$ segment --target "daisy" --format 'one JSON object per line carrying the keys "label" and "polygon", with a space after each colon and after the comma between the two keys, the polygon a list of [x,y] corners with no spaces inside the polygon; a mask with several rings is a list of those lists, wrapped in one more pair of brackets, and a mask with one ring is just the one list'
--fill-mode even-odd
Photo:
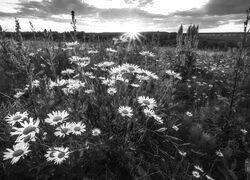
{"label": "daisy", "polygon": [[107,89],[108,94],[113,95],[117,92],[116,88],[111,87]]}
{"label": "daisy", "polygon": [[140,87],[140,84],[133,83],[129,84],[133,87],[137,88]]}
{"label": "daisy", "polygon": [[157,106],[156,103],[155,99],[154,98],[150,98],[147,96],[148,97],[143,96],[139,96],[141,97],[138,97],[138,101],[141,105],[142,106],[146,106],[151,109],[152,109]]}
{"label": "daisy", "polygon": [[163,121],[161,117],[155,114],[153,116],[156,121],[161,124],[163,124]]}
{"label": "daisy", "polygon": [[95,127],[92,131],[92,135],[95,136],[96,136],[100,135],[101,131],[100,129],[96,128]]}
{"label": "daisy", "polygon": [[145,115],[149,117],[153,117],[155,114],[154,110],[153,110],[149,108],[145,108],[143,111]]}
{"label": "daisy", "polygon": [[204,171],[201,167],[197,166],[194,166],[195,169],[201,171],[199,172],[204,172]]}
{"label": "daisy", "polygon": [[10,132],[11,136],[15,135],[19,135],[18,140],[23,141],[21,140],[25,141],[28,141],[33,138],[34,138],[36,133],[39,133],[39,129],[38,127],[40,122],[39,120],[35,121],[34,122],[33,118],[29,118],[29,123],[28,121],[20,122],[20,125],[23,127],[14,127],[12,128],[16,131],[14,132]]}
{"label": "daisy", "polygon": [[118,110],[119,112],[123,117],[126,116],[130,118],[133,116],[133,112],[132,114],[133,111],[131,107],[127,106],[120,106]]}
{"label": "daisy", "polygon": [[69,115],[65,110],[63,111],[53,111],[53,112],[48,114],[49,118],[46,118],[45,121],[46,122],[50,124],[51,125],[55,125],[59,123],[61,123],[67,119]]}
{"label": "daisy", "polygon": [[218,157],[223,157],[224,156],[222,152],[220,151],[222,150],[217,150],[216,153],[216,155],[220,156]]}
{"label": "daisy", "polygon": [[200,173],[197,171],[193,171],[192,173],[194,177],[199,178],[200,178]]}
{"label": "daisy", "polygon": [[55,150],[51,148],[49,148],[44,156],[47,158],[47,161],[53,161],[55,157],[54,154]]}
{"label": "daisy", "polygon": [[83,91],[88,94],[94,93],[96,91],[93,89],[90,89]]}
{"label": "daisy", "polygon": [[49,155],[51,155],[53,160],[56,164],[60,164],[68,158],[70,153],[69,150],[68,146],[67,148],[61,147],[55,147],[54,149],[56,150]]}
{"label": "daisy", "polygon": [[123,64],[123,65],[130,73],[134,73],[138,72],[140,68],[139,67],[139,66],[132,64]]}
{"label": "daisy", "polygon": [[209,180],[215,180],[213,178],[208,175],[206,175],[206,178]]}
{"label": "daisy", "polygon": [[180,130],[179,129],[179,127],[175,125],[173,125],[172,128],[176,131]]}
{"label": "daisy", "polygon": [[12,150],[8,148],[6,150],[9,152],[4,152],[3,158],[4,160],[11,159],[11,164],[13,164],[17,162],[20,158],[25,156],[30,151],[29,149],[29,145],[27,143],[21,142],[13,146],[13,150]]}
{"label": "daisy", "polygon": [[19,98],[26,93],[24,92],[18,91],[20,92],[18,92],[13,96],[18,99]]}
{"label": "daisy", "polygon": [[70,124],[69,123],[65,123],[61,125],[55,129],[54,135],[60,137],[65,137],[65,135],[69,135],[71,133]]}
{"label": "daisy", "polygon": [[186,112],[186,115],[190,117],[192,117],[194,115],[190,112]]}
{"label": "daisy", "polygon": [[68,69],[64,70],[60,73],[65,74],[73,74],[74,72],[74,70],[72,69]]}
{"label": "daisy", "polygon": [[75,123],[76,122],[70,124],[71,128],[71,130],[72,134],[79,135],[80,135],[86,131],[86,125],[83,123],[81,122]]}
{"label": "daisy", "polygon": [[187,154],[186,152],[182,151],[178,151],[178,152],[180,155],[185,157]]}
{"label": "daisy", "polygon": [[12,126],[15,125],[16,122],[20,122],[19,123],[23,121],[23,120],[28,118],[28,113],[25,111],[24,113],[18,112],[16,112],[16,113],[12,115],[8,115],[5,119],[7,122],[8,123],[12,125]]}

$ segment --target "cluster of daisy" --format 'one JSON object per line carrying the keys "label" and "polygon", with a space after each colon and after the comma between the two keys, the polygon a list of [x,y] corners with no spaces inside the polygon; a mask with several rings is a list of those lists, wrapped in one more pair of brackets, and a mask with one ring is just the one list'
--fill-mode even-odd
{"label": "cluster of daisy", "polygon": [[[138,102],[143,108],[143,113],[148,117],[153,117],[158,123],[163,124],[163,121],[161,117],[157,115],[153,109],[156,107],[157,107],[156,102],[154,98],[144,97],[146,96],[141,96],[137,98]],[[127,106],[120,106],[118,110],[118,111],[121,116],[126,117],[132,118],[133,114],[133,109],[131,107]]]}
{"label": "cluster of daisy", "polygon": [[59,78],[56,82],[52,81],[50,81],[49,86],[50,90],[51,89],[55,87],[62,87],[63,85],[62,91],[63,89],[63,91],[66,95],[71,94],[72,94],[76,91],[83,87],[85,87],[85,83],[81,82],[80,80],[74,79],[63,79],[59,80]]}
{"label": "cluster of daisy", "polygon": [[[28,84],[26,84],[25,88],[22,90],[17,91],[17,93],[13,96],[18,99],[19,98],[26,93],[29,89],[30,85]],[[33,80],[31,83],[31,89],[38,88],[40,85],[40,81],[36,80]]]}
{"label": "cluster of daisy", "polygon": [[17,136],[15,145],[13,145],[13,150],[8,148],[7,147],[7,152],[4,152],[4,157],[3,155],[4,160],[11,159],[11,164],[18,162],[20,158],[25,156],[30,152],[29,147],[29,142],[34,141],[36,140],[36,136],[39,132],[39,125],[40,121],[38,120],[34,120],[33,118],[29,117],[27,112],[20,113],[22,112],[16,112],[15,114],[9,115],[5,118],[5,121],[12,127],[12,131],[10,132],[11,136]]}

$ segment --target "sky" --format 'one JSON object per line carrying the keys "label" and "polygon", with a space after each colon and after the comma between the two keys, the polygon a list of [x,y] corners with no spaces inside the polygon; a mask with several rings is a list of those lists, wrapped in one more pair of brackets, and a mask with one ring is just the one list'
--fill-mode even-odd
{"label": "sky", "polygon": [[70,13],[73,9],[76,15],[77,23],[77,31],[94,32],[130,32],[159,31],[176,32],[182,23],[184,26],[184,30],[191,24],[199,25],[200,29],[199,32],[243,32],[243,22],[246,16],[245,12],[250,6],[250,0],[0,0],[0,24],[4,30],[11,31],[15,31],[15,16],[20,20],[21,31],[31,31],[30,23],[31,21],[36,31],[42,31],[45,29],[49,29],[60,32],[72,30]]}

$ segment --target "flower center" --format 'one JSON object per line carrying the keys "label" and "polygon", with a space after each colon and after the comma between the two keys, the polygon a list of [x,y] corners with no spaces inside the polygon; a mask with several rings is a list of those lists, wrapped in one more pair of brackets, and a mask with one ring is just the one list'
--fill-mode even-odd
{"label": "flower center", "polygon": [[65,152],[61,152],[58,154],[58,158],[63,158],[65,156]]}
{"label": "flower center", "polygon": [[26,136],[23,140],[24,142],[28,142],[31,138],[31,135]]}
{"label": "flower center", "polygon": [[150,105],[150,101],[148,100],[143,100],[143,103],[147,105]]}
{"label": "flower center", "polygon": [[16,120],[14,121],[21,119],[23,117],[20,115],[18,115],[14,117],[13,120]]}
{"label": "flower center", "polygon": [[23,134],[26,135],[33,131],[35,131],[36,127],[32,126],[30,126],[26,127],[23,131]]}
{"label": "flower center", "polygon": [[134,71],[136,69],[133,67],[128,67],[129,72],[130,71]]}
{"label": "flower center", "polygon": [[20,156],[25,152],[21,149],[17,149],[19,150],[14,151],[13,156],[16,157]]}
{"label": "flower center", "polygon": [[58,121],[62,120],[62,117],[61,116],[57,116],[53,118],[53,121]]}
{"label": "flower center", "polygon": [[82,129],[79,127],[75,127],[74,130],[76,131],[80,131]]}
{"label": "flower center", "polygon": [[128,110],[123,110],[122,113],[124,114],[128,114],[129,113]]}
{"label": "flower center", "polygon": [[61,130],[62,133],[68,133],[66,132],[70,129],[66,128],[64,128],[62,129]]}
{"label": "flower center", "polygon": [[49,156],[50,158],[54,158],[54,152],[55,151],[51,152]]}

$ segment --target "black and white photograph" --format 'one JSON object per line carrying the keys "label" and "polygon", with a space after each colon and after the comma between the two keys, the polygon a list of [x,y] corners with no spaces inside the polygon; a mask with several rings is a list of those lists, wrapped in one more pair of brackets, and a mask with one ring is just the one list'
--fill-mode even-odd
{"label": "black and white photograph", "polygon": [[0,180],[250,180],[250,25],[250,0],[0,0]]}

